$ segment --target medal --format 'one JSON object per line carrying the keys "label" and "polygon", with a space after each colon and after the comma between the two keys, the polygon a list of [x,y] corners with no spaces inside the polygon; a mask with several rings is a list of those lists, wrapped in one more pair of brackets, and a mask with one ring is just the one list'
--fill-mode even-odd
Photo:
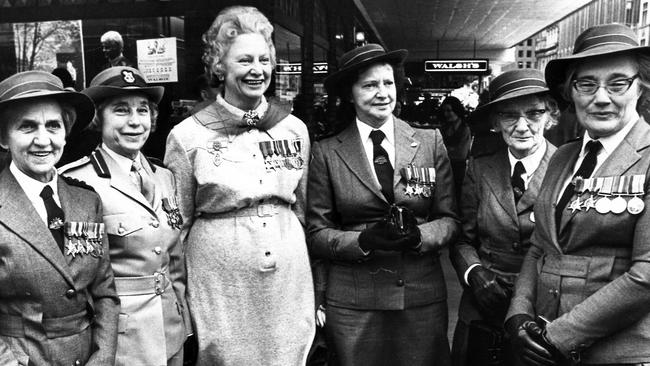
{"label": "medal", "polygon": [[215,166],[219,166],[223,161],[223,159],[221,155],[220,151],[215,151],[213,155],[214,155],[213,162]]}
{"label": "medal", "polygon": [[567,209],[570,209],[572,212],[573,213],[576,211],[581,211],[581,205],[582,205],[579,197],[578,196],[575,200],[570,203]]}
{"label": "medal", "polygon": [[611,201],[608,197],[612,192],[613,181],[614,177],[602,177],[597,179],[597,187],[600,186],[598,193],[599,198],[597,199],[595,208],[598,213],[602,214],[606,214],[611,212]]}
{"label": "medal", "polygon": [[598,213],[602,214],[606,214],[610,212],[611,210],[611,202],[609,198],[605,197],[600,197],[596,202],[595,208]]}
{"label": "medal", "polygon": [[167,217],[167,222],[169,226],[175,229],[179,229],[180,231],[183,221],[175,197],[166,197],[162,199],[162,205]]}
{"label": "medal", "polygon": [[400,169],[400,172],[402,176],[405,180],[406,181],[405,192],[406,195],[409,196],[414,193],[413,191],[413,187],[411,186],[411,182],[413,178],[413,176],[410,165],[407,165],[409,166]]}
{"label": "medal", "polygon": [[594,195],[590,195],[584,202],[583,200],[582,208],[586,209],[585,210],[585,212],[589,211],[589,209],[594,208],[595,208],[596,202],[596,201],[593,196]]}
{"label": "medal", "polygon": [[611,212],[615,214],[619,214],[627,210],[627,201],[621,196],[627,193],[627,189],[626,184],[627,181],[626,176],[618,176],[614,178],[613,188],[614,186],[615,188],[612,193],[618,196],[611,200]]}
{"label": "medal", "polygon": [[615,214],[619,214],[627,210],[627,204],[626,200],[622,197],[618,196],[612,200],[611,201],[611,209],[610,207],[611,212]]}
{"label": "medal", "polygon": [[640,213],[644,210],[645,205],[644,201],[637,196],[645,193],[643,188],[645,179],[645,175],[633,175],[631,181],[631,187],[630,191],[634,196],[628,201],[627,206],[627,211],[631,214],[636,215]]}

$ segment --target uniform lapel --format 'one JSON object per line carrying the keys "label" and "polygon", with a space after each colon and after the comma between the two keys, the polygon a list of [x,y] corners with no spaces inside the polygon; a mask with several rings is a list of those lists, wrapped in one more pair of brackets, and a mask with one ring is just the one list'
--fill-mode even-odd
{"label": "uniform lapel", "polygon": [[[43,222],[30,201],[12,174],[9,169],[4,169],[0,175],[0,209],[0,221],[10,230],[32,247],[47,260],[59,271],[64,279],[72,286],[74,286],[74,282],[65,259],[52,235],[47,227]],[[65,198],[60,196],[62,202]]]}
{"label": "uniform lapel", "polygon": [[388,202],[381,192],[379,185],[375,183],[376,179],[367,159],[365,150],[364,150],[356,124],[357,123],[353,123],[336,137],[340,140],[340,145],[335,149],[340,158],[348,168],[361,182],[365,186],[381,199],[386,202]]}
{"label": "uniform lapel", "polygon": [[104,150],[100,148],[99,151],[109,171],[110,177],[110,185],[117,190],[121,192],[126,196],[137,202],[149,211],[154,213],[152,207],[146,199],[133,183],[128,175],[122,172],[118,165]]}
{"label": "uniform lapel", "polygon": [[548,163],[556,148],[547,141],[546,142],[546,151],[538,167],[534,172],[526,190],[520,199],[516,206],[516,211],[518,215],[525,211],[535,204],[540,188]]}
{"label": "uniform lapel", "polygon": [[420,144],[421,143],[414,138],[415,131],[411,126],[399,119],[395,118],[394,121],[394,131],[395,161],[393,183],[393,189],[399,184],[401,178],[400,170],[412,162],[419,148]]}
{"label": "uniform lapel", "polygon": [[509,215],[515,224],[517,224],[517,218],[514,200],[514,194],[510,183],[510,167],[507,153],[507,149],[498,153],[489,160],[487,161],[488,169],[485,170],[485,180],[495,196],[497,201],[502,207],[505,212]]}

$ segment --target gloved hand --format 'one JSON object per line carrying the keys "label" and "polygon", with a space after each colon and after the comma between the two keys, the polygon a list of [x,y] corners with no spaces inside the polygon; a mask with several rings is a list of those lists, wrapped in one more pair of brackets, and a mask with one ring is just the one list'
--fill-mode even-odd
{"label": "gloved hand", "polygon": [[512,317],[505,323],[505,329],[512,337],[515,348],[521,359],[526,365],[533,366],[553,366],[558,365],[565,359],[557,349],[547,339],[545,335],[545,330],[538,325],[530,315],[520,314]]}
{"label": "gloved hand", "polygon": [[389,210],[389,222],[399,234],[410,237],[404,249],[407,249],[419,251],[421,244],[421,235],[415,215],[411,210],[405,207],[393,204]]}
{"label": "gloved hand", "polygon": [[509,289],[500,284],[497,274],[481,266],[476,266],[469,272],[468,279],[469,284],[481,312],[487,316],[500,318],[504,316],[508,308],[511,294]]}
{"label": "gloved hand", "polygon": [[358,240],[360,248],[365,251],[377,250],[394,251],[401,251],[411,246],[414,240],[413,235],[404,234],[400,233],[396,226],[387,219],[385,219],[378,222],[374,225],[363,230],[359,235]]}

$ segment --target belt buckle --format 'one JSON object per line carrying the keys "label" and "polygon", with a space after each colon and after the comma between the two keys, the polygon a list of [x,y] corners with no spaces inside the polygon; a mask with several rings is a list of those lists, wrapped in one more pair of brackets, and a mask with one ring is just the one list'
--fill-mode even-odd
{"label": "belt buckle", "polygon": [[164,273],[159,272],[155,272],[157,273],[154,273],[154,288],[156,295],[162,295],[165,291],[165,277]]}
{"label": "belt buckle", "polygon": [[264,217],[273,216],[275,212],[275,205],[273,204],[268,204],[264,203],[266,204],[259,204],[257,207],[257,212],[259,217]]}

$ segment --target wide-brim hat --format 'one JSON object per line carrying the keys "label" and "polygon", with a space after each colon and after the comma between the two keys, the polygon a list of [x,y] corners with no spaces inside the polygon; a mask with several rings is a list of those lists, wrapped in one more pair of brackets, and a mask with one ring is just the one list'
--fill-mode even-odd
{"label": "wide-brim hat", "polygon": [[392,65],[398,65],[402,63],[408,55],[408,51],[403,49],[387,52],[381,45],[371,43],[363,46],[358,47],[343,54],[339,61],[339,69],[325,78],[324,84],[329,93],[338,93],[344,85],[340,85],[341,81],[346,79],[360,69],[371,64],[381,62],[386,62]]}
{"label": "wide-brim hat", "polygon": [[476,109],[472,115],[472,119],[478,121],[479,119],[483,120],[487,119],[490,111],[493,106],[498,103],[524,96],[548,93],[549,89],[544,78],[544,73],[536,69],[517,69],[505,72],[495,77],[491,82],[489,88],[489,101]]}
{"label": "wide-brim hat", "polygon": [[623,53],[650,52],[650,47],[646,46],[640,46],[638,42],[636,33],[630,28],[621,24],[605,24],[588,28],[579,35],[576,40],[574,45],[573,54],[568,56],[552,60],[547,65],[545,71],[546,82],[551,90],[558,92],[557,87],[565,81],[567,68],[571,63],[598,56],[619,54]]}
{"label": "wide-brim hat", "polygon": [[159,103],[164,93],[164,87],[160,86],[148,86],[146,81],[140,71],[134,68],[125,66],[115,66],[107,69],[101,72],[92,79],[89,87],[83,90],[82,93],[88,96],[96,103],[98,103],[106,98],[138,92],[144,94],[152,101]]}
{"label": "wide-brim hat", "polygon": [[[68,130],[75,124],[84,126],[91,122],[95,113],[95,109],[92,100],[85,95],[81,93],[64,89],[63,85],[60,79],[54,75],[47,72],[34,70],[17,73],[5,79],[0,82],[0,109],[10,108],[14,103],[30,100],[34,100],[42,98],[50,98],[63,103],[71,105],[76,110],[76,120],[72,121],[72,125],[67,126]],[[2,123],[7,121],[0,121]]]}

